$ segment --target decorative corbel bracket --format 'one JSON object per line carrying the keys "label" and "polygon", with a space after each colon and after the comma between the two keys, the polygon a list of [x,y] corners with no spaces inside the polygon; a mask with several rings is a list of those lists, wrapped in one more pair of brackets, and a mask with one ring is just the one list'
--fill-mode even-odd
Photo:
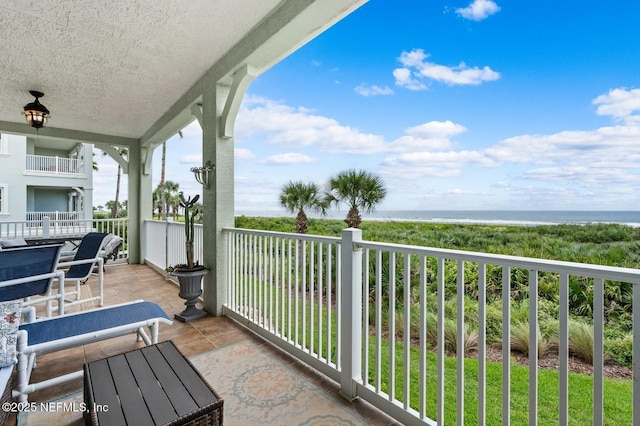
{"label": "decorative corbel bracket", "polygon": [[118,163],[121,167],[124,174],[129,174],[129,165],[128,160],[123,157],[116,148],[110,146],[102,147],[101,145],[100,149],[105,152]]}
{"label": "decorative corbel bracket", "polygon": [[256,76],[257,73],[254,65],[246,64],[236,71],[233,76],[233,82],[230,88],[220,119],[220,138],[229,138],[233,137],[235,120],[245,93],[249,85]]}

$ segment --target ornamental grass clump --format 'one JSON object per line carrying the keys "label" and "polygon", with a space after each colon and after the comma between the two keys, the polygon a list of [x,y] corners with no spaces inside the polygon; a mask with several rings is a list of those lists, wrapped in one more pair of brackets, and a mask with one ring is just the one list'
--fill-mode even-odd
{"label": "ornamental grass clump", "polygon": [[[593,326],[582,321],[569,320],[568,335],[568,350],[570,354],[593,366],[594,342],[594,335]],[[557,333],[552,337],[552,343],[555,349],[557,349],[559,345],[559,337]],[[605,353],[605,360],[609,358]]]}
{"label": "ornamental grass clump", "polygon": [[[529,323],[521,322],[511,326],[511,350],[521,353],[525,355],[529,356],[530,347],[529,344]],[[551,345],[550,341],[542,335],[538,326],[536,329],[536,337],[538,354],[538,358],[543,357],[546,352],[550,349]]]}

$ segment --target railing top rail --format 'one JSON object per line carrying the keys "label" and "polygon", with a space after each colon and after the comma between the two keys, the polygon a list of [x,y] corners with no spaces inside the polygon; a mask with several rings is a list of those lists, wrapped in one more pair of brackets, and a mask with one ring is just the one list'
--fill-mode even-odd
{"label": "railing top rail", "polygon": [[279,237],[301,240],[340,244],[342,240],[338,237],[333,237],[313,235],[294,233],[285,233],[281,232],[257,230],[230,227],[228,228],[223,228],[221,231],[229,233],[233,232],[251,235],[257,235]]}
{"label": "railing top rail", "polygon": [[506,255],[465,251],[461,250],[446,249],[367,241],[360,241],[355,244],[357,248],[365,248],[377,250],[397,252],[450,259],[472,261],[480,263],[499,265],[557,273],[582,276],[640,284],[640,270],[638,269],[589,264]]}

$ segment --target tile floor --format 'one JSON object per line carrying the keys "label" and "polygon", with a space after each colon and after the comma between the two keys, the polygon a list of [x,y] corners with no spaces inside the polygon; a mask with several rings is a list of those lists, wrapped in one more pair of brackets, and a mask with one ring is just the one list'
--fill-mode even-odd
{"label": "tile floor", "polygon": [[[313,383],[329,392],[337,393],[339,387],[336,383],[297,361],[227,317],[214,317],[210,316],[184,324],[176,319],[171,326],[160,324],[160,341],[171,339],[186,356],[194,355],[244,339],[248,339],[256,345],[263,345]],[[182,311],[184,300],[179,298],[177,285],[153,269],[144,265],[112,264],[106,266],[104,286],[105,296],[105,306],[138,299],[156,302],[171,316]],[[84,363],[133,349],[141,345],[132,335],[118,338],[40,356],[32,375],[34,382],[81,369]],[[360,413],[372,425],[384,425],[395,424],[391,419],[362,401],[349,402],[341,399],[347,407]],[[39,391],[30,394],[30,401],[44,401],[82,389],[82,380],[78,379],[64,384]],[[97,294],[97,278],[91,278],[88,283],[93,294]],[[210,384],[215,388],[215,383]]]}

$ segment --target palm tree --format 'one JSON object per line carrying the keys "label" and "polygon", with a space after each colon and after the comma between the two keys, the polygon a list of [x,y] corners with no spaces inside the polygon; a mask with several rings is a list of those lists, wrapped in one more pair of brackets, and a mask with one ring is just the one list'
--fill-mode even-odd
{"label": "palm tree", "polygon": [[167,214],[169,209],[171,209],[172,215],[174,220],[176,220],[179,212],[180,206],[181,201],[179,195],[179,184],[172,181],[165,181],[165,201],[167,208]]}
{"label": "palm tree", "polygon": [[330,189],[326,196],[326,203],[329,204],[343,202],[349,206],[349,211],[345,220],[348,227],[359,228],[362,221],[360,214],[360,209],[368,213],[372,212],[375,208],[386,196],[386,189],[382,180],[379,176],[367,171],[350,169],[339,173],[330,179],[329,184]]}
{"label": "palm tree", "polygon": [[[120,186],[121,180],[122,168],[118,162],[116,188],[115,201],[112,206],[111,213],[111,218],[116,218],[118,213],[119,199]],[[128,149],[124,147],[114,147],[119,155],[126,159],[128,158]],[[109,154],[105,151],[103,151],[103,157]]]}
{"label": "palm tree", "polygon": [[111,211],[111,217],[113,218],[117,218],[121,209],[122,205],[122,203],[113,200],[106,202],[106,208]]}
{"label": "palm tree", "polygon": [[[161,174],[159,186],[159,190],[161,207],[162,220],[166,220],[166,216],[168,209],[167,191],[166,186],[165,180],[166,170],[166,145],[167,141],[165,140],[162,145],[161,170]],[[183,137],[182,130],[178,130],[178,134],[181,140]],[[177,214],[174,211],[174,220]],[[179,197],[176,192],[175,199]],[[177,201],[179,204],[179,199]]]}
{"label": "palm tree", "polygon": [[161,183],[153,192],[153,211],[158,210],[158,219],[166,220],[167,214],[170,208],[172,210],[174,219],[175,220],[177,215],[179,204],[179,195],[178,197],[179,184],[172,181],[164,181],[164,190],[163,192]]}
{"label": "palm tree", "polygon": [[296,222],[296,232],[303,234],[308,232],[308,219],[304,210],[307,209],[318,211],[324,214],[326,208],[320,196],[320,190],[315,183],[293,182],[291,181],[282,188],[280,196],[280,204],[292,213],[297,211]]}
{"label": "palm tree", "polygon": [[164,141],[162,145],[161,170],[161,174],[159,186],[161,208],[162,220],[166,220],[166,194],[165,181],[166,159],[166,141]]}

